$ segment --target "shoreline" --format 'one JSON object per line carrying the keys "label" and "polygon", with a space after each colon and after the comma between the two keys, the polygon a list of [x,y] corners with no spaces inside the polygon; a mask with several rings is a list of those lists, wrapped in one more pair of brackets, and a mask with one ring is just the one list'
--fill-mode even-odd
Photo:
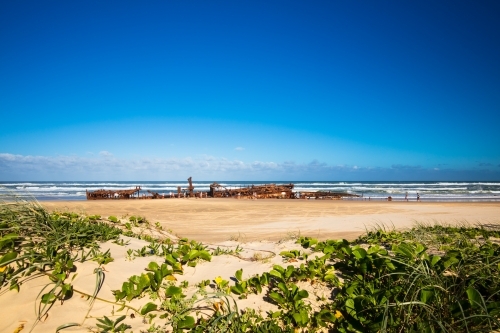
{"label": "shoreline", "polygon": [[142,216],[152,223],[159,222],[165,230],[171,230],[174,234],[201,242],[218,242],[230,240],[245,242],[260,240],[277,241],[289,238],[294,235],[312,236],[321,239],[332,239],[344,238],[351,240],[361,235],[368,229],[378,226],[398,229],[411,228],[415,223],[432,224],[500,224],[500,202],[441,202],[338,200],[307,200],[285,199],[241,200],[221,198],[199,199],[150,200],[39,201],[41,205],[50,211],[54,210],[90,214],[97,214],[106,217],[113,215],[126,220],[131,216]]}

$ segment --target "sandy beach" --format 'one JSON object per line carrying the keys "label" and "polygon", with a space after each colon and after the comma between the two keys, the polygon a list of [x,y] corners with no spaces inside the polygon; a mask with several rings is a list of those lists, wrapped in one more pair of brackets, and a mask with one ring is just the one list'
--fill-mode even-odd
{"label": "sandy beach", "polygon": [[[90,215],[99,214],[105,219],[112,214],[125,223],[131,215],[145,217],[152,223],[159,222],[163,228],[159,235],[168,235],[169,231],[175,235],[203,242],[211,253],[220,247],[229,250],[241,249],[238,255],[231,254],[213,255],[210,261],[200,261],[196,267],[185,267],[182,275],[176,275],[173,283],[177,285],[186,284],[184,291],[190,297],[199,291],[197,285],[206,279],[212,281],[206,290],[213,293],[217,291],[214,281],[217,277],[234,283],[235,272],[242,268],[244,280],[271,270],[276,265],[300,265],[300,262],[288,262],[279,255],[280,251],[291,250],[304,251],[292,236],[310,236],[322,239],[354,239],[368,229],[381,225],[400,229],[409,228],[417,222],[422,223],[500,225],[500,203],[444,203],[404,202],[313,200],[247,200],[225,199],[164,199],[160,200],[117,200],[40,202],[48,211],[71,212]],[[162,256],[143,256],[130,254],[150,244],[146,240],[121,236],[124,242],[120,245],[109,241],[100,245],[101,252],[110,251],[113,261],[102,267],[105,279],[94,303],[87,301],[96,286],[96,271],[100,266],[94,261],[76,262],[77,269],[65,280],[71,281],[75,295],[64,302],[55,302],[46,315],[37,320],[36,310],[42,291],[53,284],[46,274],[24,280],[19,292],[3,290],[0,306],[0,332],[17,332],[24,329],[34,332],[54,332],[59,326],[76,323],[66,331],[77,332],[97,331],[97,319],[107,316],[114,320],[123,314],[127,316],[125,322],[136,332],[149,330],[151,324],[131,308],[116,310],[121,306],[115,302],[114,290],[119,290],[124,282],[133,275],[143,274],[152,260],[160,265],[166,261]],[[264,315],[268,311],[278,311],[277,305],[265,299],[264,294],[249,295],[247,299],[236,299],[240,310],[249,307]],[[318,308],[317,299],[330,300],[333,291],[322,283],[313,284],[302,282],[298,285],[309,292],[308,304]],[[138,310],[152,299],[145,297],[131,300],[130,306]],[[140,233],[140,229],[133,227],[134,232]],[[156,323],[161,324],[165,322],[157,319]],[[174,242],[178,239],[170,235]]]}
{"label": "sandy beach", "polygon": [[134,215],[146,217],[150,222],[159,222],[165,230],[169,230],[176,235],[203,242],[218,242],[232,240],[243,242],[259,240],[277,241],[293,234],[316,237],[320,239],[333,239],[344,238],[351,240],[357,237],[367,229],[380,225],[393,226],[398,229],[410,227],[416,223],[431,223],[452,224],[466,222],[472,224],[500,224],[500,203],[496,202],[477,203],[473,202],[451,203],[425,202],[397,202],[338,200],[272,200],[200,199],[185,199],[136,200],[65,201],[41,202],[49,211],[67,211],[90,214],[98,214],[104,217],[114,215],[120,218]]}

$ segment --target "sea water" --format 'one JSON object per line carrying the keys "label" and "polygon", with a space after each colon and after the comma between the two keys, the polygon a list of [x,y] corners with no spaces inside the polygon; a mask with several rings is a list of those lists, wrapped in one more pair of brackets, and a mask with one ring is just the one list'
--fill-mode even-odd
{"label": "sea water", "polygon": [[[301,181],[216,181],[225,188],[232,189],[254,185],[273,184],[286,184],[293,183],[295,192],[325,191],[340,192],[359,195],[361,198],[347,198],[343,200],[386,200],[390,195],[394,201],[402,201],[407,194],[409,201],[415,201],[418,193],[422,201],[460,202],[467,201],[500,201],[500,182],[463,181],[459,182],[386,182],[382,181],[372,182]],[[116,190],[132,189],[139,185],[142,189],[139,195],[148,194],[147,190],[168,196],[172,193],[176,193],[178,186],[185,189],[188,185],[187,181],[85,181],[43,182],[27,181],[25,182],[0,182],[0,195],[16,195],[28,199],[33,197],[39,200],[86,200],[86,190],[93,191],[100,189]],[[213,181],[193,181],[194,192],[208,191]]]}

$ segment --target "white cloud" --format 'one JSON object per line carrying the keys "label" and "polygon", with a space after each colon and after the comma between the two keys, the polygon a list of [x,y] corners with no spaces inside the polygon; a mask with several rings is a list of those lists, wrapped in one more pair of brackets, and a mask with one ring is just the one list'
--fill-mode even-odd
{"label": "white cloud", "polygon": [[27,179],[35,179],[43,175],[55,181],[62,176],[72,179],[94,179],[103,177],[109,179],[138,179],[137,177],[153,180],[158,179],[184,177],[188,175],[197,175],[197,178],[208,177],[226,179],[261,179],[268,177],[287,177],[299,174],[310,173],[323,173],[346,168],[347,167],[333,167],[314,161],[308,164],[297,164],[293,162],[286,162],[280,163],[276,162],[256,161],[248,163],[236,159],[232,160],[210,156],[202,156],[195,158],[188,157],[182,158],[150,158],[126,159],[114,157],[111,153],[103,151],[97,156],[43,156],[17,155],[5,153],[0,154],[0,174],[9,175],[17,175]]}
{"label": "white cloud", "polygon": [[243,151],[246,149],[243,147],[237,147],[233,150],[239,151]]}
{"label": "white cloud", "polygon": [[210,180],[306,180],[414,180],[422,179],[429,180],[435,179],[439,180],[468,178],[473,179],[479,178],[500,179],[500,173],[478,173],[473,170],[443,169],[427,169],[420,166],[400,165],[393,165],[388,168],[339,165],[331,165],[315,160],[309,163],[261,161],[246,162],[236,159],[232,160],[218,157],[205,155],[194,158],[190,157],[178,158],[119,158],[108,152],[103,151],[97,156],[44,156],[18,155],[6,153],[0,153],[0,180],[153,180],[172,180],[183,179],[189,176],[199,179]]}
{"label": "white cloud", "polygon": [[112,157],[113,155],[113,154],[107,151],[100,151],[99,154],[100,156],[107,157]]}

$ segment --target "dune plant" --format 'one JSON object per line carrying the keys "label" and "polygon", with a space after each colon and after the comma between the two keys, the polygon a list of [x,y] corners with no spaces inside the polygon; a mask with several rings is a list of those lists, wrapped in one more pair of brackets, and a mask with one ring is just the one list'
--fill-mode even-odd
{"label": "dune plant", "polygon": [[[500,230],[463,224],[458,226],[418,225],[404,232],[380,225],[351,243],[346,240],[319,240],[309,237],[298,237],[297,241],[305,250],[286,250],[281,252],[284,262],[295,263],[287,266],[275,265],[267,272],[244,279],[242,268],[229,281],[217,276],[199,283],[197,291],[188,298],[186,294],[187,282],[178,283],[175,274],[183,274],[185,266],[195,266],[202,261],[210,261],[212,255],[235,254],[218,248],[210,252],[207,245],[181,238],[177,243],[121,230],[109,218],[104,221],[97,216],[88,217],[66,212],[47,213],[38,203],[13,200],[0,204],[0,294],[22,288],[24,279],[46,275],[48,281],[37,296],[37,319],[42,320],[56,301],[64,302],[76,292],[90,298],[89,311],[95,300],[119,304],[138,315],[151,324],[151,332],[352,332],[488,332],[500,329],[500,247],[496,241],[500,236]],[[119,238],[120,233],[149,240],[150,244],[138,250],[127,252],[130,259],[134,256],[156,256],[142,274],[129,277],[119,290],[114,290],[115,300],[103,300],[96,297],[104,280],[104,265],[112,260],[111,253],[98,250],[98,242]],[[73,272],[79,261],[94,260],[100,265],[96,270],[96,287],[93,295],[85,295],[72,287]],[[258,293],[267,301],[275,304],[277,311],[270,311],[265,315],[253,309],[240,309],[231,294],[243,299]],[[131,327],[124,323],[125,316],[113,320],[105,316],[98,319],[98,330],[112,332],[125,331]],[[318,286],[330,292],[330,297],[323,297],[314,305],[305,286]],[[126,303],[141,297],[149,299],[137,310]],[[129,227],[149,224],[143,219],[134,217],[128,221]],[[70,323],[59,327],[57,331],[82,324]],[[217,292],[211,294],[205,289],[210,285]]]}
{"label": "dune plant", "polygon": [[57,301],[63,302],[72,297],[74,292],[70,275],[74,271],[76,262],[102,256],[103,264],[110,259],[105,259],[106,254],[97,254],[98,242],[119,238],[120,230],[109,225],[74,213],[59,212],[49,213],[35,201],[26,201],[11,197],[0,203],[0,295],[11,290],[19,291],[26,279],[44,276],[49,278],[48,282],[41,290],[37,297],[36,315],[37,319],[34,325],[45,317],[53,304]]}

